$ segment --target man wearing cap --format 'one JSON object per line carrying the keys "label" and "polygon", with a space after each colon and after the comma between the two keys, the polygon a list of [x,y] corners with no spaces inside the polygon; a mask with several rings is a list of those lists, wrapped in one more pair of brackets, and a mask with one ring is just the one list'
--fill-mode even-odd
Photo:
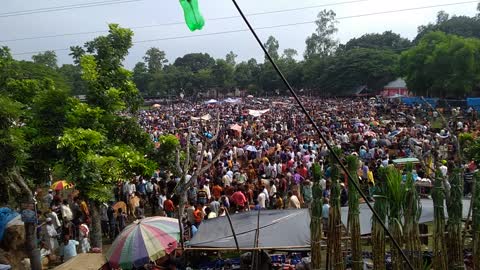
{"label": "man wearing cap", "polygon": [[58,234],[52,222],[52,218],[48,217],[47,219],[46,217],[45,234],[44,236],[46,245],[51,252],[55,252],[58,247],[58,243],[57,238]]}

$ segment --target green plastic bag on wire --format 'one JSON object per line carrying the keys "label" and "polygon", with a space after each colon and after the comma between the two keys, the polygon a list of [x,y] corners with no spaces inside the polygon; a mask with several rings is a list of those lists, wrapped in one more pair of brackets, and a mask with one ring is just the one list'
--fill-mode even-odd
{"label": "green plastic bag on wire", "polygon": [[183,9],[184,13],[185,20],[188,27],[191,31],[200,30],[202,29],[205,23],[205,21],[201,14],[199,10],[198,0],[180,0],[180,3]]}

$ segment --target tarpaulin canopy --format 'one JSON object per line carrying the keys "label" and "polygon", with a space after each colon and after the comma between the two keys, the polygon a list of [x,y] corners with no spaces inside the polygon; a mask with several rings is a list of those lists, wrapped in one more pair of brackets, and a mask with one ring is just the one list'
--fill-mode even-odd
{"label": "tarpaulin canopy", "polygon": [[467,98],[467,104],[468,106],[473,108],[478,111],[479,109],[480,111],[480,98]]}
{"label": "tarpaulin canopy", "polygon": [[270,109],[260,110],[252,110],[250,109],[248,113],[249,113],[249,115],[256,117],[258,117],[268,112],[269,110],[270,112]]}
{"label": "tarpaulin canopy", "polygon": [[211,99],[207,101],[203,104],[214,104],[218,103],[218,101],[214,99]]}
{"label": "tarpaulin canopy", "polygon": [[[302,247],[306,249],[310,246],[310,214],[308,209],[297,209],[293,210],[262,210],[260,217],[259,249],[302,249]],[[228,248],[235,249],[236,247],[231,229],[227,217],[220,217],[203,221],[199,228],[198,232],[188,244],[189,247],[196,248],[213,248],[224,249]],[[253,249],[257,224],[257,210],[243,213],[232,215],[232,223],[241,249]],[[360,227],[362,235],[367,235],[371,233],[372,212],[366,204],[360,204]],[[434,212],[433,201],[428,199],[421,199],[422,211],[419,223],[427,223],[434,221]],[[341,214],[342,223],[346,226],[348,218],[348,207],[341,207]],[[463,199],[463,218],[467,217],[470,201]],[[447,216],[446,207],[444,207],[446,218]]]}
{"label": "tarpaulin canopy", "polygon": [[[366,204],[360,204],[360,228],[362,236],[363,235],[371,234],[372,215],[371,211]],[[433,200],[427,199],[421,199],[422,208],[422,212],[420,218],[419,223],[426,223],[434,221],[434,213]],[[346,226],[348,219],[348,207],[342,207],[341,212],[342,223]],[[470,200],[463,200],[463,217],[466,218],[468,214],[469,204],[470,206]],[[445,205],[444,209],[446,218],[448,216]]]}
{"label": "tarpaulin canopy", "polygon": [[[297,209],[293,210],[262,210],[260,213],[258,249],[307,249],[310,245],[310,214],[308,209]],[[236,246],[230,226],[226,216],[216,218],[203,221],[200,226],[198,231],[187,246],[198,248],[236,248]],[[254,249],[255,236],[257,225],[257,211],[251,211],[232,215],[231,216],[232,222],[240,248],[243,249]]]}
{"label": "tarpaulin canopy", "polygon": [[237,98],[233,99],[235,98],[228,98],[224,100],[224,102],[229,103],[236,104],[241,103],[241,99]]}
{"label": "tarpaulin canopy", "polygon": [[0,242],[3,238],[4,234],[6,228],[9,227],[9,223],[17,217],[19,217],[19,214],[15,211],[13,209],[7,208],[0,208]]}

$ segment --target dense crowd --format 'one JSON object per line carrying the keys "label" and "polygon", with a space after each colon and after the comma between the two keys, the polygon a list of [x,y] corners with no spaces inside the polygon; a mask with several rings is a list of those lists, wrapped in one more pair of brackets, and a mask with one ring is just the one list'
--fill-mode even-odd
{"label": "dense crowd", "polygon": [[[325,143],[320,140],[313,127],[291,99],[282,98],[264,99],[246,98],[242,100],[230,99],[226,102],[208,102],[204,104],[182,103],[141,112],[140,123],[157,144],[161,135],[171,134],[176,135],[184,148],[187,143],[188,131],[195,135],[190,137],[190,143],[198,149],[196,158],[202,162],[202,166],[211,166],[208,171],[194,179],[185,195],[188,203],[185,220],[194,235],[202,220],[224,215],[227,210],[232,213],[257,209],[275,209],[308,207],[312,202],[312,166],[315,162],[321,166],[323,178],[320,182],[324,198],[324,219],[328,218],[330,187],[329,152]],[[341,149],[344,155],[357,155],[361,162],[358,173],[365,192],[370,198],[374,189],[378,167],[392,165],[394,159],[413,157],[420,159],[425,165],[416,164],[414,172],[415,180],[422,181],[427,186],[431,184],[433,160],[441,161],[440,168],[444,177],[457,161],[455,136],[462,132],[474,132],[479,129],[475,111],[471,108],[444,108],[437,110],[426,104],[407,106],[395,99],[360,98],[350,99],[319,99],[304,97],[303,103],[326,137],[330,145]],[[174,216],[179,199],[173,192],[181,176],[163,171],[147,182],[160,192],[143,193],[144,188],[136,189],[148,197],[158,197],[158,206],[167,216]],[[465,196],[471,192],[471,176],[476,167],[472,161],[466,165],[466,174]],[[348,182],[344,174],[341,185],[341,203],[344,207],[348,201]],[[204,142],[216,134],[217,121],[220,127],[217,140],[211,145]],[[448,127],[444,127],[440,118],[447,115]],[[215,159],[222,148],[219,158]]]}
{"label": "dense crowd", "polygon": [[[314,199],[312,193],[312,165],[319,164],[323,177],[320,182],[323,193],[323,219],[327,222],[329,210],[329,199],[331,186],[329,152],[326,145],[317,135],[313,127],[291,99],[281,98],[266,99],[246,98],[219,103],[200,104],[182,103],[160,107],[139,113],[139,122],[159,148],[159,137],[169,134],[175,135],[184,149],[188,143],[196,152],[193,157],[202,168],[207,168],[201,175],[191,177],[197,169],[194,165],[185,175],[190,185],[182,195],[187,203],[182,220],[185,225],[185,240],[189,240],[197,231],[202,221],[220,216],[259,209],[308,208]],[[458,160],[455,154],[458,146],[453,138],[461,132],[475,132],[480,130],[475,111],[470,108],[445,108],[437,111],[424,104],[407,106],[394,99],[384,100],[373,98],[337,99],[322,99],[303,97],[305,106],[325,136],[329,144],[342,150],[342,154],[359,156],[360,163],[358,176],[366,194],[372,199],[378,168],[392,165],[395,159],[413,157],[420,159],[425,166],[416,163],[414,173],[416,181],[431,183],[434,159],[441,162],[440,170],[445,178]],[[153,175],[136,177],[125,182],[119,182],[114,190],[115,198],[110,202],[101,206],[102,229],[104,236],[113,240],[127,225],[129,221],[143,218],[146,214],[178,217],[180,198],[177,191],[182,175],[160,167]],[[58,248],[57,238],[62,243],[59,255],[65,260],[77,254],[73,252],[78,244],[82,253],[91,250],[88,240],[91,218],[85,201],[78,197],[63,201],[51,190],[45,199],[51,209],[45,215],[45,226],[41,227],[44,254],[54,253]],[[472,173],[477,167],[472,161],[465,165],[465,196],[471,192]],[[346,206],[348,202],[348,181],[344,174],[341,185],[341,205]],[[447,116],[448,127],[441,125],[439,112]]]}

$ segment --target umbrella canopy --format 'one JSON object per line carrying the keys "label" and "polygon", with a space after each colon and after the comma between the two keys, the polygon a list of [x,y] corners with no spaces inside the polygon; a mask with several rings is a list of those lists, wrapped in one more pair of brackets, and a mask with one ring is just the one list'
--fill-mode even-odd
{"label": "umbrella canopy", "polygon": [[387,136],[390,138],[392,138],[398,135],[403,131],[401,130],[396,130],[392,132]]}
{"label": "umbrella canopy", "polygon": [[231,124],[230,129],[235,131],[240,132],[242,131],[242,127],[240,125],[236,124],[233,125],[232,126]]}
{"label": "umbrella canopy", "polygon": [[370,137],[375,137],[378,135],[374,132],[372,131],[368,131],[364,133],[365,136]]}
{"label": "umbrella canopy", "polygon": [[253,98],[255,96],[251,95],[248,95],[247,98]]}
{"label": "umbrella canopy", "polygon": [[245,148],[246,151],[254,152],[258,152],[257,151],[256,147],[251,145],[247,145]]}
{"label": "umbrella canopy", "polygon": [[153,104],[152,107],[155,108],[159,108],[162,106],[159,104]]}
{"label": "umbrella canopy", "polygon": [[162,217],[152,217],[136,221],[132,224],[126,227],[114,241],[106,256],[110,265],[115,268],[130,269],[143,266],[151,261],[154,261],[170,253],[176,249],[177,245],[177,241],[179,241],[180,233],[177,219]]}
{"label": "umbrella canopy", "polygon": [[74,184],[70,183],[69,183],[65,180],[60,180],[58,181],[53,183],[51,187],[51,189],[56,190],[54,191],[59,191],[65,189],[69,189],[74,187]]}

